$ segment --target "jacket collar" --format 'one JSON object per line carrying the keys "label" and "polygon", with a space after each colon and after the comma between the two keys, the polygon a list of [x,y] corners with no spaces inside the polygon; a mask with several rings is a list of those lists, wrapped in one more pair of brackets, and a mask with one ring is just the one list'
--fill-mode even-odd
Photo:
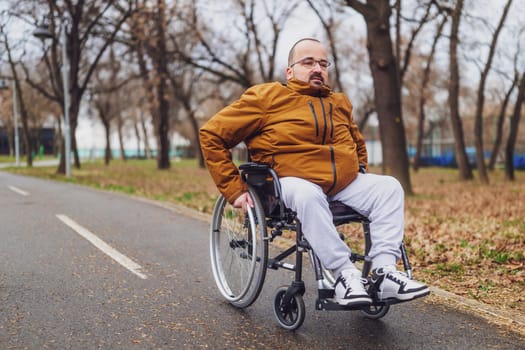
{"label": "jacket collar", "polygon": [[317,96],[324,97],[328,96],[332,94],[332,90],[328,85],[324,85],[320,88],[315,88],[311,86],[306,82],[304,82],[295,78],[291,78],[293,79],[288,80],[287,85],[289,87],[293,90],[301,94],[313,96]]}

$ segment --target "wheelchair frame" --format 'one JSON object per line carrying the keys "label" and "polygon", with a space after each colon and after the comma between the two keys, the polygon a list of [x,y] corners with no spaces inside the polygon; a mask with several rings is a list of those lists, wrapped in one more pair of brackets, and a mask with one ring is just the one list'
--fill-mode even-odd
{"label": "wheelchair frame", "polygon": [[[333,300],[335,279],[331,273],[325,269],[303,235],[301,225],[294,212],[287,208],[282,201],[280,184],[276,172],[266,164],[246,163],[239,166],[242,179],[248,184],[248,191],[254,202],[254,208],[248,208],[247,213],[237,214],[242,210],[234,209],[221,195],[214,206],[210,242],[210,251],[213,274],[218,287],[224,297],[233,305],[239,308],[249,307],[257,298],[263,285],[267,269],[286,269],[294,272],[294,278],[290,286],[281,286],[276,291],[273,305],[274,313],[280,325],[285,329],[294,330],[301,326],[305,317],[305,305],[302,297],[305,292],[305,285],[302,277],[303,253],[308,252],[316,278],[318,293],[315,306],[316,310],[360,310],[367,318],[378,319],[386,315],[392,302],[380,302],[373,284],[369,282],[365,284],[374,303],[365,307],[340,305]],[[352,252],[350,258],[352,262],[363,261],[362,277],[369,281],[371,259],[367,255],[371,248],[370,227],[369,219],[340,202],[329,202],[333,217],[333,222],[337,226],[349,223],[361,223],[365,242],[363,255]],[[284,230],[296,231],[296,243],[272,258],[268,256],[268,243],[281,236]],[[412,272],[404,243],[400,247],[403,264],[408,277],[412,279]],[[295,265],[283,261],[295,253]]]}

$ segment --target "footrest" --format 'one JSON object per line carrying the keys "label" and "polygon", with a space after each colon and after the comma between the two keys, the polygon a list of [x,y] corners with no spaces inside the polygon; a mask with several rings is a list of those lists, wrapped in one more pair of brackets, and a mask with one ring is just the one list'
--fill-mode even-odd
{"label": "footrest", "polygon": [[338,311],[361,310],[365,309],[369,307],[369,304],[359,305],[343,305],[339,304],[332,299],[324,299],[318,298],[316,301],[316,310]]}

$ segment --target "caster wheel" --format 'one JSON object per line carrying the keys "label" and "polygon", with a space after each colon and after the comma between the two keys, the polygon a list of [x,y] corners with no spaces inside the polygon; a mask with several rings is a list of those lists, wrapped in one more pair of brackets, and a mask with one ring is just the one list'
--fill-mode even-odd
{"label": "caster wheel", "polygon": [[294,294],[285,306],[284,298],[288,288],[287,286],[280,286],[276,292],[274,302],[274,313],[280,325],[287,330],[296,330],[301,326],[305,318],[305,305],[301,294]]}
{"label": "caster wheel", "polygon": [[390,308],[390,305],[386,304],[375,304],[367,307],[361,310],[361,311],[365,316],[366,317],[370,319],[379,319],[385,316],[388,312]]}

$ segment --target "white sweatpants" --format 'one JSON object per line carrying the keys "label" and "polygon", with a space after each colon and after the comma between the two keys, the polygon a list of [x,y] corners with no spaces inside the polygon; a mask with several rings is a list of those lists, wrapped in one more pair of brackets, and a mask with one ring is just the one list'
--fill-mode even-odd
{"label": "white sweatpants", "polygon": [[404,192],[398,181],[390,176],[359,173],[357,178],[345,188],[335,195],[329,198],[323,193],[321,187],[306,180],[294,177],[285,177],[280,179],[283,199],[286,206],[296,212],[301,223],[304,235],[325,267],[337,273],[345,269],[353,268],[353,264],[349,259],[351,253],[349,248],[340,238],[333,223],[332,215],[329,209],[328,200],[339,200],[370,219],[371,240],[372,244],[369,254],[375,267],[395,264],[400,257],[400,245],[403,239],[404,217]]}

